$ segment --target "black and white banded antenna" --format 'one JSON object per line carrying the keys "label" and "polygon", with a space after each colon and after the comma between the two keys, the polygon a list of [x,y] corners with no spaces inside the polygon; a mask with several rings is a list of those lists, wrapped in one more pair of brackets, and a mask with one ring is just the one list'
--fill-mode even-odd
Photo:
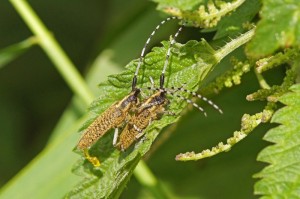
{"label": "black and white banded antenna", "polygon": [[132,82],[132,90],[135,90],[136,88],[137,82],[137,78],[140,67],[144,59],[145,53],[145,51],[152,38],[155,34],[158,29],[160,29],[161,26],[167,22],[175,19],[180,19],[177,17],[169,17],[164,20],[160,22],[160,25],[159,23],[148,38],[142,50],[139,60],[138,65],[135,72]]}
{"label": "black and white banded antenna", "polygon": [[[163,70],[161,75],[160,76],[160,86],[159,88],[155,88],[154,84],[155,85],[153,80],[151,76],[149,78],[151,83],[151,87],[148,87],[147,89],[160,92],[163,97],[164,98],[165,98],[165,94],[169,93],[168,92],[164,87],[164,74],[168,65],[170,56],[171,56],[171,49],[173,45],[176,41],[176,39],[181,31],[183,27],[181,25],[180,27],[177,31],[172,39],[168,48],[165,61]],[[145,108],[157,105],[161,103],[161,101],[159,100],[156,101],[147,105],[148,106],[143,108]]]}
{"label": "black and white banded antenna", "polygon": [[[199,111],[203,112],[204,115],[207,116],[207,114],[204,109],[190,99],[185,97],[181,95],[176,94],[177,91],[179,91],[179,89],[176,90],[164,88],[157,88],[154,86],[154,82],[151,76],[150,78],[149,76],[152,86],[147,88],[150,90],[157,91],[163,93],[164,95],[162,96],[165,96],[167,94],[171,95],[180,99],[187,102],[188,103],[192,105],[198,109]],[[157,105],[161,102],[160,101],[156,101],[152,103],[142,108],[145,108]]]}
{"label": "black and white banded antenna", "polygon": [[[206,113],[203,108],[188,98],[185,97],[177,94],[175,93],[180,92],[184,92],[189,94],[192,95],[192,96],[204,101],[214,108],[215,109],[221,114],[223,114],[223,112],[221,108],[212,101],[198,93],[195,92],[182,87],[161,88],[160,88],[156,88],[152,86],[151,89],[149,86],[148,89],[156,91],[163,91],[167,94],[169,94],[178,98],[186,101],[190,104],[191,104],[202,112],[203,112],[206,117]],[[152,81],[153,83],[153,80]]]}
{"label": "black and white banded antenna", "polygon": [[215,109],[221,114],[223,114],[223,112],[221,108],[212,101],[198,93],[195,92],[182,87],[177,87],[179,88],[173,87],[169,88],[171,89],[166,89],[170,92],[179,92],[177,91],[185,92],[193,96],[194,97],[195,97],[204,101],[210,105]]}
{"label": "black and white banded antenna", "polygon": [[164,88],[165,74],[166,69],[169,64],[169,60],[171,55],[171,49],[174,44],[176,41],[176,39],[181,31],[185,23],[183,23],[183,24],[178,30],[171,41],[170,45],[167,51],[166,59],[164,65],[164,67],[160,76],[160,88],[155,88],[154,85],[153,87],[154,83],[151,77],[150,79],[151,83],[152,83],[152,87],[147,89],[166,92],[165,93],[176,97],[187,102],[188,103],[192,105],[202,112],[206,117],[207,115],[204,109],[190,99],[180,95],[176,94],[176,92],[185,92],[204,101],[210,105],[220,113],[223,114],[223,111],[213,102],[207,98],[195,92],[189,90],[182,87],[177,87],[179,88],[174,87],[168,88]]}
{"label": "black and white banded antenna", "polygon": [[165,72],[167,67],[168,66],[171,53],[171,50],[173,46],[176,41],[176,39],[181,31],[182,31],[183,27],[184,26],[180,26],[180,27],[175,34],[172,40],[171,41],[170,45],[167,51],[166,59],[164,65],[164,67],[160,76],[160,89],[163,89],[164,87]]}

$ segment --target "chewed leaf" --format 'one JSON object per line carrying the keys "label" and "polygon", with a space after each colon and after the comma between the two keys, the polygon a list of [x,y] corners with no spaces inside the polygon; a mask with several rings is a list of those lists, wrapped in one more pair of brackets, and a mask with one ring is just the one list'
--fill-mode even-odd
{"label": "chewed leaf", "polygon": [[300,184],[300,147],[299,149],[300,141],[300,84],[291,87],[292,92],[284,95],[279,100],[286,105],[286,106],[276,112],[272,119],[272,122],[281,124],[281,125],[272,129],[265,135],[264,139],[275,144],[263,150],[258,156],[258,160],[271,164],[264,169],[254,176],[262,179],[255,184],[255,193],[272,198],[298,198],[300,194],[299,188]]}

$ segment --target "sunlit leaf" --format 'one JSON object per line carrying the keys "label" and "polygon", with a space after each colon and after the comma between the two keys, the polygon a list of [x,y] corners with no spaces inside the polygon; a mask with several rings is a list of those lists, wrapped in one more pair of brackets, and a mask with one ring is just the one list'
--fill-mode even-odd
{"label": "sunlit leaf", "polygon": [[266,56],[271,54],[280,48],[285,48],[293,46],[300,46],[300,1],[296,0],[285,1],[283,0],[263,0],[263,7],[261,11],[261,21],[258,23],[255,37],[252,40],[247,47],[247,52],[250,56],[257,57],[261,57]]}

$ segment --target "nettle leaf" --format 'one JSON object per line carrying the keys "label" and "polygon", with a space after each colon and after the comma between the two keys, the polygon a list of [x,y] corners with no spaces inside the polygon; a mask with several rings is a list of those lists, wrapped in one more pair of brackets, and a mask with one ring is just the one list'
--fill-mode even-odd
{"label": "nettle leaf", "polygon": [[261,13],[262,20],[258,23],[255,37],[252,40],[247,47],[247,54],[254,57],[261,57],[266,56],[271,54],[280,48],[285,48],[293,46],[300,46],[300,0],[292,0],[288,1],[280,0],[263,0],[263,7]]}
{"label": "nettle leaf", "polygon": [[[140,160],[150,148],[153,142],[161,130],[168,125],[177,121],[179,118],[180,113],[187,104],[185,101],[169,96],[170,103],[169,108],[176,116],[165,115],[159,120],[155,120],[144,130],[145,136],[131,147],[125,152],[121,152],[115,149],[112,144],[113,136],[112,130],[106,134],[93,145],[89,151],[92,156],[96,156],[101,162],[101,166],[96,168],[83,157],[78,162],[74,167],[74,173],[84,177],[84,180],[70,192],[65,196],[68,198],[117,198],[121,193],[130,178],[135,167]],[[216,51],[204,40],[200,41],[190,41],[185,44],[176,43],[172,49],[172,54],[170,58],[170,63],[166,71],[165,78],[166,76],[165,87],[167,88],[172,86],[176,87],[180,87],[184,84],[185,88],[195,91],[210,71],[227,55],[250,40],[253,36],[254,30],[250,30],[239,37],[226,44],[221,48]],[[94,114],[81,129],[82,133],[88,127],[97,116],[107,109],[110,105],[128,95],[131,89],[131,82],[139,60],[134,60],[126,66],[127,70],[120,74],[116,75],[110,76],[106,82],[100,84],[100,88],[102,93],[91,106],[91,110]],[[165,60],[167,50],[169,46],[169,42],[162,42],[163,47],[159,47],[153,48],[152,52],[148,53],[140,70],[138,77],[138,87],[142,89],[144,93],[149,96],[154,93],[144,89],[151,85],[149,79],[150,75],[155,81],[156,85],[159,85],[159,79]],[[182,96],[187,97],[188,93],[181,93]]]}
{"label": "nettle leaf", "polygon": [[284,95],[280,98],[280,102],[286,105],[286,106],[277,111],[273,117],[271,122],[281,124],[281,125],[272,129],[265,135],[264,139],[271,142],[275,144],[266,148],[258,155],[258,160],[271,164],[265,168],[259,173],[254,176],[262,179],[255,184],[255,193],[264,196],[263,198],[299,198],[300,194],[300,127],[300,83],[291,87],[291,92]]}
{"label": "nettle leaf", "polygon": [[[112,142],[113,133],[109,132],[105,135],[91,148],[90,153],[94,156],[98,157],[102,165],[98,168],[94,167],[82,157],[74,167],[74,172],[86,178],[68,194],[66,198],[117,198],[120,194],[130,177],[135,167],[143,155],[149,150],[152,143],[162,128],[177,121],[180,116],[171,116],[165,115],[159,120],[153,121],[151,125],[145,130],[145,137],[125,152],[120,152],[113,147]],[[175,44],[169,66],[166,72],[166,87],[174,86],[179,88],[184,82],[186,88],[193,90],[197,90],[199,83],[213,68],[219,61],[215,56],[215,51],[204,40],[200,41],[190,41],[185,44]],[[113,103],[121,99],[130,92],[132,79],[137,63],[137,59],[127,64],[127,70],[118,75],[110,76],[108,81],[100,84],[100,88],[103,92],[101,96],[96,100],[91,107],[91,111],[97,113],[83,126],[82,131],[100,114]],[[159,85],[158,80],[165,61],[166,52],[170,42],[163,42],[163,47],[157,47],[145,57],[145,63],[141,69],[138,78],[138,87],[145,88],[150,85],[148,77],[150,76],[154,78],[157,85]],[[187,104],[181,100],[171,99],[169,109],[176,113],[180,113]],[[143,89],[149,95],[153,93]]]}

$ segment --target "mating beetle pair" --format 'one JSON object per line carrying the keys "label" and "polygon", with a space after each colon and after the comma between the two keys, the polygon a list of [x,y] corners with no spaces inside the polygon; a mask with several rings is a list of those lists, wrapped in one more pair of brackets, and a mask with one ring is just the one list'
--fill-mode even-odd
{"label": "mating beetle pair", "polygon": [[[164,88],[165,80],[165,72],[168,65],[171,54],[171,49],[175,42],[183,26],[180,27],[174,36],[167,51],[164,67],[160,76],[160,87],[155,89],[153,81],[151,78],[152,83],[152,87],[148,87],[149,90],[155,91],[152,95],[141,102],[139,102],[139,96],[141,92],[141,88],[137,88],[137,79],[139,70],[144,58],[145,51],[152,37],[162,24],[173,19],[178,19],[175,17],[170,17],[160,23],[151,34],[144,46],[140,56],[138,64],[132,82],[132,89],[130,93],[121,100],[113,104],[96,119],[84,132],[77,146],[81,150],[83,150],[87,159],[95,166],[100,166],[99,160],[95,157],[90,156],[88,152],[89,147],[91,146],[106,133],[112,128],[115,128],[115,132],[113,141],[113,145],[120,150],[123,151],[130,147],[136,140],[143,136],[145,130],[153,120],[159,119],[161,115],[168,113],[168,114],[172,114],[171,112],[166,110],[169,100],[167,95],[172,95],[191,104],[201,111],[205,111],[191,100],[175,93],[179,92],[186,92],[207,102],[221,113],[222,113],[221,109],[211,101],[204,97],[196,93],[183,88],[184,87],[176,88]],[[125,126],[119,136],[119,132],[118,129],[125,124]]]}

